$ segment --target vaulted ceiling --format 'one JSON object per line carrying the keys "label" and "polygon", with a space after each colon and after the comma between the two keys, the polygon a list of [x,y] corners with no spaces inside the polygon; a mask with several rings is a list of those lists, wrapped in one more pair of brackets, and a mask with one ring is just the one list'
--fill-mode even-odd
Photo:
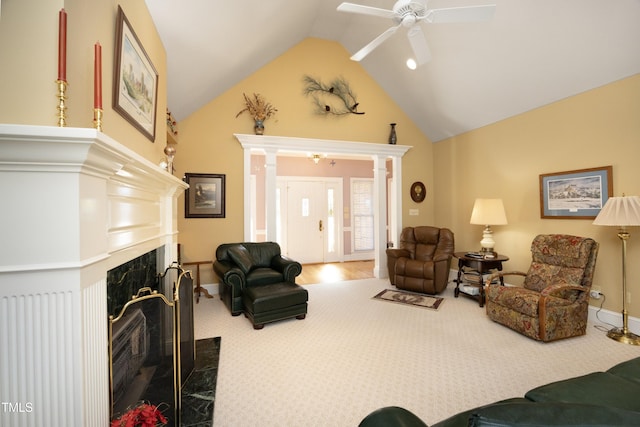
{"label": "vaulted ceiling", "polygon": [[[422,24],[432,55],[431,61],[414,71],[407,69],[405,62],[412,52],[403,28],[360,62],[366,70],[433,142],[463,133],[635,74],[640,73],[640,0],[429,0],[429,8],[464,6],[492,3],[497,5],[493,20],[480,23]],[[306,38],[313,37],[338,41],[352,54],[387,29],[391,22],[383,18],[335,11],[342,0],[145,0],[167,52],[168,105],[178,122]],[[392,9],[395,0],[351,0],[351,2],[386,9]]]}

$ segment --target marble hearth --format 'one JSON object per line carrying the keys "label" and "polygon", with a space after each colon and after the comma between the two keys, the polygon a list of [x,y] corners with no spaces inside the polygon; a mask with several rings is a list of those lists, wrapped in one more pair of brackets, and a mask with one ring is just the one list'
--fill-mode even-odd
{"label": "marble hearth", "polygon": [[0,215],[0,345],[2,352],[0,364],[0,426],[100,426],[109,424],[109,382],[108,378],[106,278],[108,270],[155,248],[164,247],[164,264],[168,265],[177,258],[177,198],[187,187],[185,183],[106,135],[93,129],[18,125],[0,125],[0,191],[4,198]]}

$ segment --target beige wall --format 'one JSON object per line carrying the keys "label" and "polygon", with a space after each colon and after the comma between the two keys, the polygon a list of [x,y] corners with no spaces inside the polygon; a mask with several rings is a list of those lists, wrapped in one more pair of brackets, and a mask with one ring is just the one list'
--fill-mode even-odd
{"label": "beige wall", "polygon": [[[0,122],[5,123],[57,126],[57,89],[56,84],[58,61],[58,13],[63,6],[68,13],[67,70],[67,127],[93,127],[93,101],[94,45],[97,41],[102,45],[103,83],[104,133],[155,163],[160,162],[166,142],[166,53],[143,0],[65,0],[15,0],[2,2],[2,23],[0,27],[0,55],[3,65],[0,75],[0,91],[3,95],[3,101],[0,105]],[[115,30],[118,3],[120,4],[157,71],[159,75],[156,129],[156,140],[154,144],[111,108],[114,68]]]}
{"label": "beige wall", "polygon": [[[242,107],[242,93],[260,92],[280,110],[275,118],[266,122],[266,134],[386,143],[390,122],[397,122],[398,143],[413,146],[403,160],[403,221],[405,225],[431,224],[450,227],[455,232],[457,250],[477,249],[482,227],[467,224],[475,197],[503,197],[509,222],[507,226],[494,227],[497,250],[510,256],[506,269],[525,269],[529,261],[528,244],[537,233],[569,233],[594,237],[601,245],[594,286],[600,287],[607,296],[604,307],[615,311],[621,308],[621,275],[620,242],[611,228],[593,226],[589,220],[556,220],[540,218],[538,176],[544,173],[613,165],[614,194],[640,195],[640,172],[638,168],[640,125],[640,76],[635,76],[432,145],[403,112],[338,43],[308,38],[204,106],[181,123],[176,167],[176,177],[188,172],[227,174],[227,214],[225,219],[185,219],[181,203],[179,225],[184,261],[210,260],[218,243],[242,240],[242,150],[232,134],[253,132],[249,116],[234,117]],[[166,140],[166,54],[143,0],[102,1],[70,0],[3,1],[0,31],[0,57],[5,65],[0,72],[0,88],[5,101],[0,104],[0,123],[56,125],[56,92],[58,12],[63,6],[68,12],[68,126],[91,127],[93,99],[93,45],[97,40],[103,45],[103,82],[104,132],[153,162],[161,160]],[[156,141],[152,143],[112,109],[115,26],[117,6],[121,5],[159,74]],[[314,114],[310,100],[304,97],[302,78],[306,73],[327,82],[341,75],[349,81],[360,102],[361,116],[324,117]],[[628,281],[631,292],[630,315],[640,316],[640,262],[640,233],[633,229],[628,254]],[[427,199],[421,204],[413,203],[407,191],[413,181],[423,181],[427,187]],[[204,268],[203,283],[215,281],[209,268]],[[408,209],[420,208],[420,216],[408,216]]]}
{"label": "beige wall", "polygon": [[[260,93],[279,110],[276,116],[265,122],[266,134],[273,135],[358,141],[387,144],[391,121],[397,123],[398,144],[414,146],[403,158],[403,186],[406,190],[403,199],[405,225],[433,223],[433,174],[431,169],[433,145],[358,63],[349,60],[349,54],[339,43],[310,38],[303,41],[206,105],[179,124],[179,139],[176,158],[176,177],[186,173],[226,173],[226,219],[185,219],[182,205],[179,220],[180,237],[185,261],[211,260],[218,244],[243,240],[243,156],[241,147],[233,133],[253,133],[253,122],[249,115],[234,116],[243,108],[242,94]],[[349,82],[360,104],[359,109],[365,115],[325,116],[315,114],[311,100],[303,94],[303,75],[310,75],[327,83],[341,75]],[[423,181],[429,190],[426,201],[419,205],[412,202],[408,193],[410,182]],[[205,268],[202,279],[204,283],[218,282],[209,268]],[[408,209],[420,207],[420,216],[408,216]]]}
{"label": "beige wall", "polygon": [[[435,200],[435,222],[448,226],[456,232],[456,250],[478,250],[483,227],[468,224],[474,200],[479,197],[503,199],[509,225],[493,227],[497,251],[508,255],[511,259],[504,267],[510,270],[526,270],[530,260],[529,245],[534,236],[540,233],[565,233],[592,237],[601,244],[593,286],[601,288],[606,295],[604,308],[620,312],[622,304],[621,275],[621,244],[613,227],[592,226],[592,220],[540,219],[539,175],[549,173],[612,165],[614,195],[640,195],[640,76],[637,75],[438,143],[434,145],[434,168],[437,192]],[[640,229],[635,228],[628,243],[627,279],[631,295],[629,310],[632,317],[640,315]],[[600,304],[592,299],[592,305]]]}

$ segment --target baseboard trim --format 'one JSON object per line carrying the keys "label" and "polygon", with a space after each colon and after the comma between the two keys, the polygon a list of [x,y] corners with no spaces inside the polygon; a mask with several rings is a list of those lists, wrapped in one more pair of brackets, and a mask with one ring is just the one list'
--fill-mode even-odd
{"label": "baseboard trim", "polygon": [[343,257],[344,262],[357,261],[366,261],[373,260],[374,258],[374,253],[372,252],[356,252],[358,253],[344,254]]}
{"label": "baseboard trim", "polygon": [[215,283],[211,284],[202,284],[201,287],[208,291],[210,295],[215,295],[219,294],[219,283]]}
{"label": "baseboard trim", "polygon": [[[589,305],[589,320],[596,324],[602,325],[607,330],[613,327],[620,328],[623,326],[622,316],[621,312],[616,312]],[[628,328],[630,332],[640,335],[640,318],[629,316],[628,319]]]}

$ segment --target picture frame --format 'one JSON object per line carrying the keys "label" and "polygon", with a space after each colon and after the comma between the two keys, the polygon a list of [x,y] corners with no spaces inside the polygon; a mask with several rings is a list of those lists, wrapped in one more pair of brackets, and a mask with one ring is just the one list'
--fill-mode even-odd
{"label": "picture frame", "polygon": [[613,193],[612,166],[604,166],[594,168],[543,174],[539,175],[540,191],[540,208],[541,218],[554,219],[594,219],[600,211],[608,199]]}
{"label": "picture frame", "polygon": [[185,194],[185,218],[225,218],[225,196],[226,176],[222,174],[185,173],[185,181],[189,186]]}
{"label": "picture frame", "polygon": [[153,142],[155,142],[158,81],[158,74],[121,7],[118,6],[116,22],[116,42],[114,63],[113,108],[131,124]]}

